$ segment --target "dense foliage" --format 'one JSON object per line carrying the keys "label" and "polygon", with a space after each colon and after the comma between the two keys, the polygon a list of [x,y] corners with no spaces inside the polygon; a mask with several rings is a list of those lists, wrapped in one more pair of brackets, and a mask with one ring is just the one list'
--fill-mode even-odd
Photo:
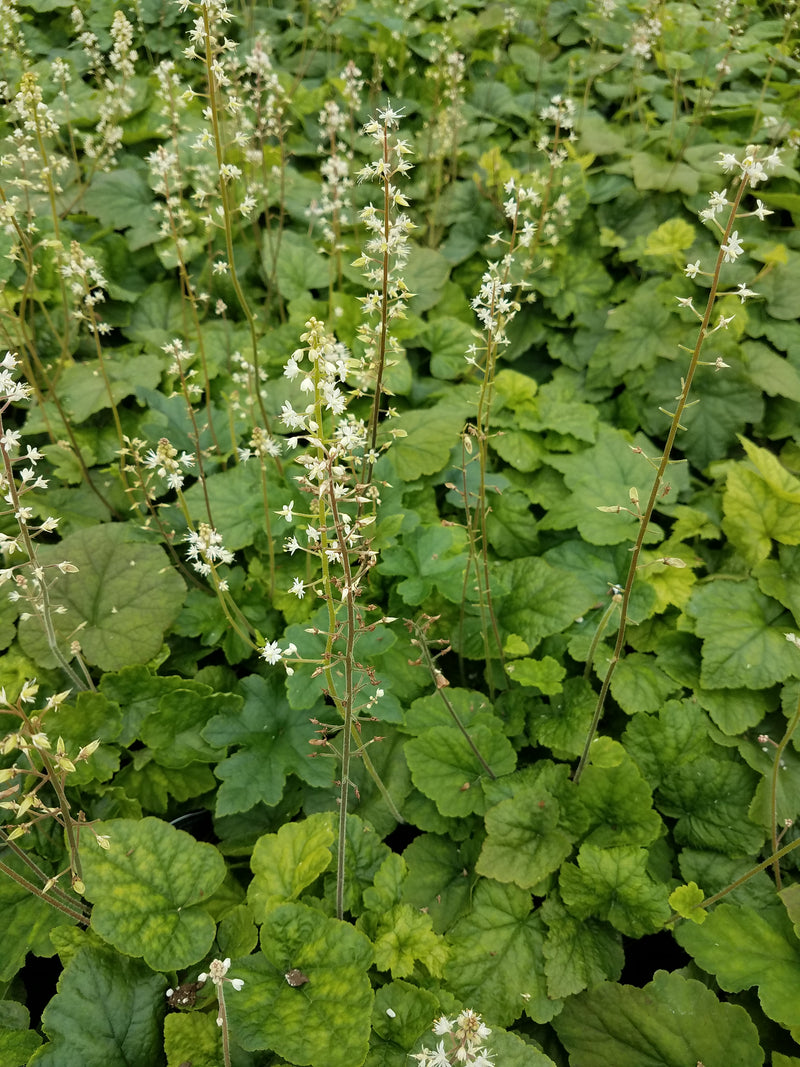
{"label": "dense foliage", "polygon": [[[400,1067],[461,1062],[500,1067],[716,1067],[800,1064],[800,740],[800,249],[798,8],[743,0],[635,3],[631,0],[357,0],[239,5],[185,0],[0,0],[0,345],[0,449],[3,459],[0,762],[0,1067],[218,1067]],[[60,977],[40,1003],[47,959]]]}

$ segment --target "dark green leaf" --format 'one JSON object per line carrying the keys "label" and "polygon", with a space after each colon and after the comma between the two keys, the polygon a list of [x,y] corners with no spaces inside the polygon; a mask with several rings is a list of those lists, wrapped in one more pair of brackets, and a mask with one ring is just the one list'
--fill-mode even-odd
{"label": "dark green leaf", "polygon": [[334,771],[331,761],[313,758],[314,752],[309,743],[317,736],[315,727],[302,712],[293,711],[286,702],[285,690],[279,675],[271,675],[268,680],[252,674],[240,683],[245,699],[240,714],[221,714],[210,720],[203,732],[204,739],[215,746],[240,745],[239,750],[217,765],[214,773],[222,782],[217,795],[216,812],[218,816],[252,809],[259,801],[271,806],[280,802],[288,773],[294,773],[312,786],[330,786]]}
{"label": "dark green leaf", "polygon": [[67,964],[58,982],[58,992],[45,1009],[42,1020],[43,1028],[50,1041],[38,1051],[30,1062],[38,1067],[86,1067],[90,1064],[102,1064],[106,1067],[154,1067],[163,1063],[161,1024],[166,1006],[165,993],[167,981],[137,960],[126,958],[106,948],[86,946]]}
{"label": "dark green leaf", "polygon": [[543,964],[544,927],[539,916],[532,914],[530,893],[513,885],[504,885],[484,879],[476,888],[472,911],[455,925],[448,938],[451,944],[452,956],[445,973],[447,985],[463,1003],[479,1003],[485,1015],[507,1026],[524,1012],[537,1022],[545,1023],[559,1012],[560,1002],[548,999]]}
{"label": "dark green leaf", "polygon": [[800,1027],[800,1005],[796,993],[800,980],[800,942],[783,908],[757,909],[721,903],[710,913],[702,926],[683,924],[676,930],[676,938],[703,969],[714,974],[721,987],[728,992],[736,992],[758,985],[760,1003],[767,1016],[786,1027]]}
{"label": "dark green leaf", "polygon": [[761,1067],[764,1057],[758,1041],[758,1032],[743,1008],[718,1002],[712,991],[696,980],[688,980],[679,975],[658,971],[653,981],[642,989],[609,983],[570,999],[554,1025],[569,1054],[574,1067],[686,1067],[687,1058],[709,1067],[731,1067],[733,1049],[737,1067]]}

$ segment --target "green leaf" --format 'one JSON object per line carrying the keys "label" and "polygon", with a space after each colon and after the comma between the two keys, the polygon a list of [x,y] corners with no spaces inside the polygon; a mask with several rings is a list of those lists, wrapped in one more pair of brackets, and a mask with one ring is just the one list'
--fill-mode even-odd
{"label": "green leaf", "polygon": [[[330,1067],[352,1067],[363,1062],[367,1053],[373,996],[367,972],[373,958],[368,939],[348,923],[329,918],[301,904],[286,904],[268,914],[261,932],[261,954],[235,961],[231,971],[245,980],[242,991],[226,998],[229,1022],[239,1044],[248,1050],[269,1049],[294,1063]],[[296,968],[308,978],[308,983],[292,988],[284,976]]]}
{"label": "green leaf", "polygon": [[775,905],[775,887],[769,876],[763,871],[751,876],[752,862],[748,857],[733,858],[714,851],[683,848],[678,859],[681,877],[687,882],[691,880],[703,889],[706,898],[728,888],[733,882],[741,881],[740,885],[729,893],[727,900],[732,903],[750,905],[758,908]]}
{"label": "green leaf", "polygon": [[78,692],[73,703],[63,704],[48,713],[47,726],[52,735],[63,739],[68,757],[73,759],[81,748],[96,740],[104,742],[87,760],[76,763],[74,771],[70,773],[69,782],[70,787],[84,785],[92,781],[107,782],[119,767],[119,757],[116,747],[107,743],[118,740],[122,723],[122,713],[119,706],[98,692]]}
{"label": "green leaf", "polygon": [[169,343],[177,336],[182,336],[184,321],[184,309],[180,290],[177,281],[153,283],[137,300],[133,307],[129,323],[122,328],[123,334],[131,340],[144,342],[159,353],[162,346]]}
{"label": "green leaf", "polygon": [[[702,708],[707,711],[714,724],[727,735],[738,735],[760,723],[775,708],[772,691],[734,690],[708,690],[700,688],[695,691],[695,698]],[[767,589],[763,589],[768,595],[772,595]]]}
{"label": "green leaf", "polygon": [[764,296],[770,316],[780,320],[796,321],[797,316],[796,295],[800,286],[800,254],[795,251],[788,251],[788,262],[777,263],[774,269],[759,279],[758,285],[760,293]]}
{"label": "green leaf", "polygon": [[[764,398],[736,359],[736,355],[723,349],[719,354],[730,359],[731,367],[723,373],[703,376],[697,398],[699,402],[684,410],[681,423],[687,428],[679,437],[681,451],[697,468],[705,468],[713,461],[725,456],[735,444],[737,434],[743,432],[748,423],[757,424],[764,418]],[[670,399],[674,394],[676,367],[662,360],[647,382],[646,395],[641,402],[652,414],[644,413],[645,429],[661,433],[666,417],[657,409],[670,406]],[[713,361],[717,353],[709,350],[704,357]],[[671,475],[680,468],[671,467]]]}
{"label": "green leaf", "polygon": [[625,753],[621,762],[614,766],[599,766],[593,763],[586,767],[581,780],[580,799],[591,817],[586,843],[602,848],[618,845],[649,845],[661,835],[664,829],[661,819],[653,808],[651,791],[632,759]]}
{"label": "green leaf", "polygon": [[479,845],[475,838],[460,842],[429,833],[415,838],[403,853],[408,872],[402,887],[402,899],[431,916],[434,930],[439,934],[450,927],[469,907],[474,880],[470,874]]}
{"label": "green leaf", "polygon": [[180,688],[191,688],[195,683],[181,677],[156,675],[146,667],[140,665],[124,668],[116,673],[105,673],[100,682],[99,689],[103,695],[123,708],[123,724],[118,740],[121,745],[128,746],[138,737],[142,722],[157,709],[159,700],[165,692]]}
{"label": "green leaf", "polygon": [[[257,534],[265,530],[266,525],[260,468],[256,462],[236,465],[227,470],[205,477],[205,488],[217,529],[222,534],[225,547],[233,552],[252,545]],[[187,491],[185,495],[190,514],[195,521],[208,521],[205,496],[202,485],[198,482]],[[276,512],[290,501],[290,493],[281,485],[273,484],[268,478],[270,511]],[[272,514],[272,537],[282,536],[286,530],[285,522]]]}
{"label": "green leaf", "polygon": [[548,933],[544,945],[545,971],[549,996],[554,999],[569,997],[586,988],[590,988],[607,979],[616,981],[622,972],[624,957],[621,936],[610,929],[607,924],[590,919],[578,920],[562,906],[556,894],[550,894],[542,905],[541,914],[548,927]]}
{"label": "green leaf", "polygon": [[560,1010],[560,1002],[548,999],[543,966],[544,929],[540,916],[532,914],[530,893],[513,885],[504,885],[483,879],[476,888],[472,912],[460,920],[449,934],[452,956],[445,973],[446,984],[464,1004],[480,1004],[483,1014],[504,1026],[510,1025],[524,1012],[540,1024],[549,1021]]}
{"label": "green leaf", "polygon": [[[612,545],[634,541],[638,520],[627,512],[607,513],[599,511],[600,507],[629,507],[631,486],[638,488],[640,499],[645,499],[653,480],[652,471],[642,456],[632,450],[639,447],[648,457],[656,453],[655,447],[640,434],[633,441],[624,433],[602,425],[595,444],[579,453],[568,455],[549,455],[548,462],[563,474],[565,483],[570,492],[552,503],[540,524],[541,529],[570,529],[577,526],[582,538],[596,545]],[[676,493],[685,485],[686,473],[675,467],[672,472],[672,488]]]}
{"label": "green leaf", "polygon": [[0,1024],[0,1067],[19,1067],[23,1064],[27,1064],[34,1051],[41,1045],[42,1039],[36,1031],[28,1029],[27,1022],[22,1026],[13,1028]]}
{"label": "green leaf", "polygon": [[788,916],[793,925],[796,935],[800,938],[800,883],[796,883],[779,891],[779,896],[783,902],[786,908]]}
{"label": "green leaf", "polygon": [[75,425],[84,422],[97,412],[118,404],[126,397],[135,393],[138,387],[156,388],[161,380],[163,360],[153,354],[140,354],[122,348],[111,350],[113,357],[107,355],[104,360],[104,368],[110,384],[110,394],[98,364],[94,362],[73,363],[66,368],[60,377],[57,392],[71,423]]}
{"label": "green leaf", "polygon": [[201,732],[216,711],[234,717],[242,708],[242,698],[232,693],[215,693],[210,687],[195,683],[192,687],[172,689],[162,696],[155,711],[143,721],[140,733],[142,740],[153,750],[160,766],[177,769],[196,761],[211,763],[225,756],[225,748],[215,746],[207,742]]}
{"label": "green leaf", "polygon": [[532,650],[542,638],[564,631],[590,608],[594,598],[590,590],[568,570],[550,564],[540,557],[527,557],[496,565],[496,569],[500,582],[495,594],[498,599],[503,587],[509,590],[498,603],[498,618],[507,632],[519,635]]}
{"label": "green leaf", "polygon": [[292,773],[313,786],[322,787],[331,785],[335,771],[330,760],[310,758],[314,752],[309,743],[316,737],[316,729],[307,716],[291,709],[286,699],[285,684],[274,672],[266,679],[257,675],[247,676],[239,685],[246,699],[239,715],[221,714],[210,720],[203,732],[203,738],[214,746],[240,745],[239,750],[216,766],[215,774],[222,782],[216,796],[216,816],[249,810],[260,802],[273,806],[278,804],[283,794],[287,776]]}
{"label": "green leaf", "polygon": [[522,791],[486,811],[485,822],[487,836],[475,869],[478,873],[504,883],[512,882],[523,888],[533,887],[549,874],[558,869],[572,850],[573,838],[559,828],[560,808],[559,801],[543,788]]}
{"label": "green leaf", "polygon": [[[482,813],[485,809],[485,800],[482,785],[487,776],[485,771],[467,740],[455,725],[432,727],[406,743],[405,754],[414,784],[425,795],[431,798],[442,816],[462,817],[473,812]],[[514,769],[516,761],[512,746],[498,725],[495,730],[479,722],[469,730],[470,737],[483,758],[496,776],[508,775]]]}
{"label": "green leaf", "polygon": [[164,1021],[164,1050],[167,1055],[169,1067],[178,1067],[188,1061],[193,1067],[218,1067],[222,1060],[221,1030],[213,1015],[199,1012],[179,1012],[169,1014]]}
{"label": "green leaf", "polygon": [[746,356],[749,376],[759,390],[770,396],[784,397],[795,402],[800,402],[800,372],[791,361],[768,346],[757,342],[747,342],[741,346]]}
{"label": "green leaf", "polygon": [[451,450],[458,442],[465,420],[461,410],[441,404],[428,409],[407,411],[387,423],[392,432],[401,431],[401,435],[394,438],[388,457],[398,480],[407,483],[413,482],[426,475],[435,474],[445,468],[450,460]]}
{"label": "green leaf", "polygon": [[656,716],[636,716],[628,725],[623,735],[626,750],[639,766],[654,789],[669,778],[677,768],[711,752],[712,745],[708,737],[708,721],[699,707],[692,701],[669,701]]}
{"label": "green leaf", "polygon": [[679,886],[670,894],[669,901],[671,907],[678,914],[694,923],[701,925],[706,919],[709,913],[703,908],[699,907],[705,899],[705,895],[695,882],[691,881],[686,885]]}
{"label": "green leaf", "polygon": [[556,753],[570,757],[579,756],[583,749],[597,700],[587,680],[573,677],[566,680],[562,692],[549,700],[533,702],[528,709],[528,733],[531,741],[548,747]]}
{"label": "green leaf", "polygon": [[403,538],[402,545],[385,549],[377,566],[378,573],[405,577],[397,586],[397,591],[407,604],[416,605],[421,604],[436,586],[453,603],[460,603],[463,593],[466,544],[466,532],[461,526],[418,526],[408,535]]}
{"label": "green leaf", "polygon": [[764,1059],[756,1029],[743,1007],[721,1003],[701,982],[659,970],[652,981],[642,989],[609,983],[570,999],[553,1025],[568,1051],[572,1067],[685,1067],[689,1061],[709,1067],[730,1067],[733,1057],[737,1067],[761,1067]]}
{"label": "green leaf", "polygon": [[692,246],[696,237],[695,228],[681,218],[672,218],[663,223],[648,235],[645,246],[645,256],[668,256],[676,262],[679,256]]}
{"label": "green leaf", "polygon": [[153,218],[152,229],[157,238],[159,230],[153,211],[153,194],[142,174],[128,167],[95,174],[87,196],[83,202],[90,212],[99,220],[103,227],[121,230],[131,227],[140,228],[144,219]]}
{"label": "green leaf", "polygon": [[469,346],[474,343],[474,334],[470,326],[460,320],[450,316],[441,316],[426,323],[423,330],[413,341],[430,351],[431,373],[434,377],[442,379],[459,379],[465,372]]}
{"label": "green leaf", "polygon": [[434,977],[440,977],[449,954],[446,943],[433,931],[431,918],[408,904],[397,904],[382,913],[376,924],[370,924],[367,930],[373,943],[375,956],[375,966],[381,971],[390,971],[393,978],[411,977],[419,960]]}
{"label": "green leaf", "polygon": [[767,559],[752,569],[752,574],[757,580],[761,592],[779,602],[790,611],[796,620],[800,619],[800,549],[779,546],[776,559]]}
{"label": "green leaf", "polygon": [[256,841],[251,860],[254,877],[248,889],[248,901],[254,911],[257,922],[262,922],[276,906],[293,900],[330,866],[334,834],[331,816],[323,813],[316,813],[299,822],[285,823],[276,833],[264,835]]}
{"label": "green leaf", "polygon": [[655,656],[642,653],[632,652],[624,656],[617,665],[611,684],[611,695],[628,715],[632,715],[642,712],[654,712],[660,709],[671,695],[679,688],[676,682],[661,670]]}
{"label": "green leaf", "polygon": [[191,836],[156,818],[149,817],[139,821],[122,819],[94,825],[96,833],[108,836],[108,850],[100,848],[91,834],[83,834],[80,849],[87,898],[93,902],[92,927],[102,938],[126,955],[140,957],[154,970],[175,970],[190,966],[203,958],[211,947],[215,929],[213,919],[201,905],[221,884],[225,875],[224,860],[213,846],[195,841]]}
{"label": "green leaf", "polygon": [[[185,591],[184,582],[172,567],[160,546],[141,543],[124,524],[105,524],[70,535],[57,545],[38,547],[39,562],[48,566],[66,559],[78,568],[78,573],[63,574],[53,588],[50,597],[53,608],[64,606],[67,612],[52,619],[62,650],[67,648],[76,628],[84,623],[79,635],[83,660],[104,670],[118,670],[127,665],[145,663],[159,653],[165,633],[179,612]],[[19,623],[19,638],[23,651],[42,666],[52,667],[56,665],[38,621],[33,618]]]}
{"label": "green leaf", "polygon": [[139,961],[122,956],[104,947],[86,946],[67,963],[58,981],[58,991],[45,1009],[42,1018],[43,1029],[51,1041],[35,1053],[30,1061],[31,1067],[86,1067],[90,1064],[102,1064],[106,1067],[150,1067],[163,1061],[161,1025],[165,1007],[166,979],[150,970]]}
{"label": "green leaf", "polygon": [[[281,294],[287,301],[301,297],[311,290],[327,288],[331,280],[332,272],[332,264],[327,258],[319,253],[317,245],[310,237],[285,229],[282,233],[275,268],[278,287]],[[274,239],[270,233],[265,233],[262,259],[267,277],[272,273],[272,253],[271,244]]]}
{"label": "green leaf", "polygon": [[645,152],[635,152],[631,158],[634,181],[637,189],[641,191],[658,191],[662,193],[678,191],[691,196],[697,193],[699,186],[699,175],[697,171],[685,164],[668,160],[664,157]]}
{"label": "green leaf", "polygon": [[760,1003],[766,1015],[786,1028],[800,1026],[800,1001],[796,995],[800,984],[800,943],[783,908],[758,909],[722,903],[714,908],[702,926],[682,925],[676,929],[676,938],[702,969],[714,974],[721,988],[728,992],[738,992],[757,984]]}
{"label": "green leaf", "polygon": [[632,296],[609,312],[605,328],[613,333],[599,348],[590,369],[590,381],[599,384],[601,374],[607,381],[609,376],[624,378],[637,368],[654,369],[659,358],[673,360],[678,353],[678,346],[684,339],[684,329],[665,297],[662,280],[654,279],[642,283],[635,289]]}
{"label": "green leaf", "polygon": [[382,1038],[402,1050],[405,1063],[408,1059],[408,1050],[422,1034],[428,1032],[432,1021],[439,1011],[438,1001],[431,992],[403,981],[392,981],[382,986],[376,991],[373,1009],[372,1029]]}
{"label": "green leaf", "polygon": [[522,686],[538,688],[540,692],[551,696],[559,693],[563,690],[562,682],[566,674],[566,668],[549,655],[540,660],[526,658],[509,663],[507,669],[510,676]]}
{"label": "green leaf", "polygon": [[620,846],[604,850],[586,843],[579,849],[578,866],[568,864],[561,868],[560,883],[561,895],[569,911],[578,919],[594,917],[606,920],[624,935],[637,938],[659,930],[670,914],[666,886],[655,883],[647,873],[648,852],[644,849],[631,846]]}
{"label": "green leaf", "polygon": [[764,840],[764,830],[750,820],[749,811],[757,780],[753,771],[740,763],[719,760],[709,756],[701,756],[693,761],[674,768],[663,780],[659,789],[660,807],[664,814],[678,819],[674,829],[677,842],[700,848],[710,849],[730,855],[752,855],[758,852]]}
{"label": "green leaf", "polygon": [[762,595],[753,579],[739,581],[717,578],[695,588],[685,611],[695,619],[694,632],[703,639],[701,683],[704,688],[731,688],[762,689],[798,674],[797,650],[783,636],[795,625],[782,606]]}
{"label": "green leaf", "polygon": [[771,552],[773,540],[785,545],[797,545],[800,541],[800,492],[795,490],[783,491],[770,484],[761,474],[742,465],[736,465],[729,471],[723,496],[724,531],[750,565],[754,566],[767,559]]}
{"label": "green leaf", "polygon": [[403,280],[413,297],[410,302],[411,309],[418,314],[433,307],[438,302],[440,291],[447,282],[452,264],[439,252],[433,248],[413,247],[403,270]]}
{"label": "green leaf", "polygon": [[245,955],[254,950],[258,942],[258,934],[252,911],[246,904],[239,904],[228,911],[220,922],[217,932],[217,940],[221,957],[232,957]]}
{"label": "green leaf", "polygon": [[599,422],[598,409],[593,405],[576,400],[575,384],[566,373],[559,376],[557,371],[557,376],[538,389],[537,417],[529,424],[531,429],[540,430],[551,430],[590,444],[596,440]]}

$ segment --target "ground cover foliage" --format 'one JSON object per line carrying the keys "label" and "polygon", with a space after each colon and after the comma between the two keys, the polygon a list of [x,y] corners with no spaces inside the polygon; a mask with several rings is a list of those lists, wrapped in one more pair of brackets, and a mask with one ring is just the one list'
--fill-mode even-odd
{"label": "ground cover foliage", "polygon": [[563,0],[484,4],[455,0],[252,4],[2,2],[0,155],[3,514],[2,600],[0,1065],[400,1067],[435,1064],[715,1067],[800,1064],[799,702],[800,698],[800,284],[797,11],[793,4]]}

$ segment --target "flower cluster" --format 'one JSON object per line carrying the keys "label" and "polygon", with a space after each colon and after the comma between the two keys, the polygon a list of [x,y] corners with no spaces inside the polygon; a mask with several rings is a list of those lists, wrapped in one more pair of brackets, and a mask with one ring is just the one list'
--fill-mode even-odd
{"label": "flower cluster", "polygon": [[184,451],[180,454],[167,438],[161,438],[155,450],[150,450],[144,458],[143,463],[146,468],[156,470],[159,477],[165,480],[169,489],[176,490],[182,489],[184,482],[184,472],[190,468],[194,462],[193,457]]}
{"label": "flower cluster", "polygon": [[484,1045],[492,1031],[481,1021],[481,1016],[470,1009],[461,1012],[455,1020],[442,1016],[435,1021],[432,1028],[434,1034],[442,1038],[433,1051],[427,1048],[412,1056],[423,1067],[449,1067],[454,1064],[470,1064],[474,1067],[494,1067],[494,1060],[490,1058],[492,1054]]}
{"label": "flower cluster", "polygon": [[71,241],[69,257],[59,266],[59,272],[65,280],[74,302],[70,314],[75,321],[85,321],[91,334],[98,335],[109,334],[111,327],[97,318],[95,307],[105,300],[105,290],[108,284],[102,270],[94,257],[87,254],[76,241]]}
{"label": "flower cluster", "polygon": [[322,235],[335,254],[343,250],[340,234],[343,217],[349,213],[351,207],[350,190],[353,184],[350,174],[350,152],[343,150],[341,138],[347,126],[347,117],[335,101],[327,101],[319,115],[320,135],[320,153],[328,153],[320,168],[321,182],[321,195],[312,202],[307,210],[308,216],[319,225]]}
{"label": "flower cluster", "polygon": [[399,354],[400,346],[386,326],[391,320],[404,317],[407,299],[411,296],[401,276],[411,251],[409,236],[415,227],[408,215],[400,210],[410,203],[396,184],[397,179],[407,175],[413,165],[405,158],[412,152],[409,143],[395,135],[403,113],[388,105],[365,125],[363,131],[378,148],[378,158],[364,166],[357,175],[359,182],[374,181],[382,185],[382,208],[377,208],[371,203],[360,212],[360,221],[366,226],[368,236],[361,255],[352,264],[363,268],[365,276],[374,288],[366,297],[361,298],[364,316],[357,333],[363,347],[362,378],[365,388],[368,382],[375,384],[375,410],[380,406],[383,374],[389,354]]}
{"label": "flower cluster", "polygon": [[208,973],[202,973],[198,975],[198,982],[204,982],[210,979],[215,986],[220,987],[225,983],[229,983],[236,992],[241,991],[244,984],[244,979],[227,978],[227,973],[230,967],[231,961],[229,957],[223,960],[216,959],[211,962]]}
{"label": "flower cluster", "polygon": [[[219,563],[228,564],[232,563],[234,559],[233,553],[224,548],[221,535],[207,523],[200,523],[196,531],[190,530],[185,539],[189,544],[187,555],[195,570],[204,577],[208,577]],[[226,583],[220,582],[222,589],[227,589]]]}
{"label": "flower cluster", "polygon": [[[0,362],[0,493],[7,507],[0,515],[12,515],[20,531],[16,537],[0,532],[0,550],[6,558],[18,554],[23,558],[20,563],[0,569],[0,586],[13,578],[18,588],[10,597],[15,600],[29,596],[34,604],[40,603],[39,591],[44,579],[44,569],[33,562],[33,537],[39,533],[52,533],[57,529],[58,519],[49,516],[36,525],[31,523],[34,512],[31,506],[22,502],[27,494],[37,489],[47,489],[48,481],[36,473],[36,465],[43,457],[39,450],[29,445],[21,452],[21,432],[5,426],[3,416],[11,404],[27,399],[31,395],[32,389],[15,374],[20,363],[15,354],[8,351]],[[76,569],[66,562],[56,565],[61,573]],[[22,569],[32,569],[31,579],[20,573]]]}
{"label": "flower cluster", "polygon": [[[736,221],[752,217],[762,221],[773,212],[766,208],[762,200],[756,198],[756,207],[748,211],[739,209],[745,190],[766,181],[768,177],[781,163],[779,152],[774,149],[761,159],[757,146],[749,145],[741,159],[732,153],[721,153],[719,164],[724,173],[735,172],[734,186],[738,186],[731,200],[728,196],[728,188],[711,192],[707,207],[698,213],[701,221],[711,223],[722,236],[719,251],[722,264],[735,264],[744,251],[739,229],[731,228]],[[741,281],[734,289],[716,293],[716,296],[736,296],[743,305],[747,299],[760,295]],[[704,271],[698,258],[684,267],[684,275],[692,281],[699,276],[713,278],[716,271]],[[704,316],[694,306],[692,297],[677,297],[679,306],[687,308],[701,321]],[[712,333],[728,327],[734,316],[720,315],[718,322],[707,332]],[[728,366],[719,358],[714,365],[718,370]],[[719,219],[728,211],[725,226]]]}
{"label": "flower cluster", "polygon": [[449,32],[445,32],[441,41],[435,43],[434,52],[424,76],[433,83],[434,100],[430,119],[424,124],[430,135],[426,154],[429,159],[453,156],[457,150],[460,132],[465,122],[463,110],[464,81],[466,69],[465,56],[453,46]]}
{"label": "flower cluster", "polygon": [[[289,525],[306,519],[303,529],[296,528],[284,545],[292,557],[298,551],[318,560],[322,577],[309,583],[296,577],[288,591],[302,600],[309,588],[322,584],[326,590],[336,589],[341,603],[358,596],[364,571],[375,563],[375,557],[364,545],[364,530],[373,520],[373,514],[362,514],[365,505],[373,506],[374,499],[357,480],[355,467],[366,455],[366,427],[362,421],[345,413],[347,397],[342,388],[351,362],[347,349],[324,329],[323,323],[311,318],[301,338],[306,347],[293,351],[283,372],[309,402],[302,404],[286,400],[281,411],[281,421],[291,435],[286,442],[290,449],[298,450],[295,460],[303,471],[294,478],[300,492],[309,498],[308,511],[297,512],[294,498],[276,512]],[[275,641],[265,643],[260,650],[263,658],[271,665],[297,652],[293,646],[282,650]],[[299,451],[300,444],[308,446],[306,451]]]}

